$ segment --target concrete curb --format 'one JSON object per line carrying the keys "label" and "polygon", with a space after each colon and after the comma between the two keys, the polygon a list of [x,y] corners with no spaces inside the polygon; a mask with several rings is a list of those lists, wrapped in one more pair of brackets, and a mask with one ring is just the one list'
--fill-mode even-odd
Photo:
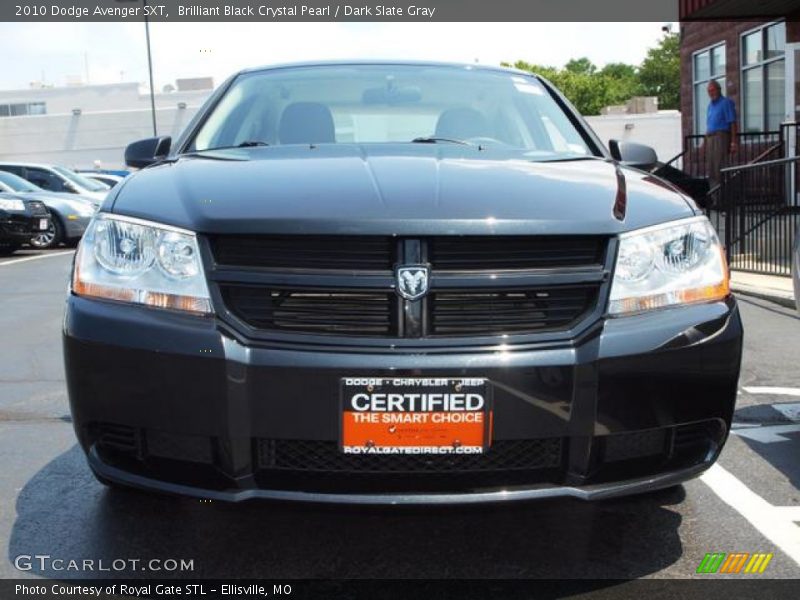
{"label": "concrete curb", "polygon": [[773,302],[782,306],[794,309],[796,308],[795,301],[793,295],[787,293],[779,290],[774,290],[751,286],[744,284],[731,282],[731,290],[736,294],[752,297]]}

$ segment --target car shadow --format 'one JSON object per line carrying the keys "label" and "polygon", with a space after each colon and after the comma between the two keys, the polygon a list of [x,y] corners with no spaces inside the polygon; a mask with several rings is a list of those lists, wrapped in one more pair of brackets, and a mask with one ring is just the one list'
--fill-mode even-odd
{"label": "car shadow", "polygon": [[[787,418],[772,407],[782,403],[745,406],[735,411],[734,421],[743,426],[734,430],[738,437],[758,456],[780,472],[795,490],[800,490],[800,462],[796,459],[800,454],[800,423]],[[750,477],[759,471],[758,465],[754,465],[746,470]],[[794,405],[795,401],[784,403]]]}
{"label": "car shadow", "polygon": [[151,494],[130,490],[109,490],[95,482],[77,445],[50,462],[30,479],[17,496],[15,521],[9,543],[9,561],[20,555],[46,554],[53,558],[102,560],[107,568],[117,559],[192,559],[194,570],[186,572],[151,572],[126,568],[102,572],[58,570],[32,562],[31,574],[56,578],[182,577],[197,578],[456,578],[631,579],[653,574],[676,562],[683,552],[678,532],[682,516],[670,506],[681,503],[686,495],[682,487],[620,500],[589,503],[569,500],[447,507],[358,507],[291,504],[261,501],[237,504],[217,503]]}

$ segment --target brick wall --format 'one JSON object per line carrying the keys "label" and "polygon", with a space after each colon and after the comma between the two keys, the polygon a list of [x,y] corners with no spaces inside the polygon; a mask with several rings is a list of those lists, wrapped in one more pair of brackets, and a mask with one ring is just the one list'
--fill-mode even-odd
{"label": "brick wall", "polygon": [[722,42],[726,42],[726,89],[722,92],[736,102],[737,110],[740,105],[739,99],[740,83],[740,34],[759,25],[761,22],[745,22],[717,21],[701,22],[685,22],[681,24],[681,97],[682,131],[684,136],[692,134],[694,118],[693,111],[692,68],[692,57],[694,52]]}

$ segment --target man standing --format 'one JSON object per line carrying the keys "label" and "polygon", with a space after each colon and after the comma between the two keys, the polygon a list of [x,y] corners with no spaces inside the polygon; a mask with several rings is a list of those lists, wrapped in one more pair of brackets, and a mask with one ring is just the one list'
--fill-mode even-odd
{"label": "man standing", "polygon": [[708,83],[707,90],[710,100],[707,111],[707,121],[705,149],[709,182],[712,189],[721,183],[721,169],[725,166],[728,155],[738,151],[736,113],[735,105],[733,101],[722,95],[720,84],[716,80],[712,80]]}

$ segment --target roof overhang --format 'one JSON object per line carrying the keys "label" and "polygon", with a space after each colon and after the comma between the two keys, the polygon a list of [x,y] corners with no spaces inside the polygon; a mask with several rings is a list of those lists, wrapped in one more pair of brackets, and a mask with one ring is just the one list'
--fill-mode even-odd
{"label": "roof overhang", "polygon": [[800,0],[679,0],[679,12],[681,21],[703,20],[756,20],[781,18],[800,12]]}

